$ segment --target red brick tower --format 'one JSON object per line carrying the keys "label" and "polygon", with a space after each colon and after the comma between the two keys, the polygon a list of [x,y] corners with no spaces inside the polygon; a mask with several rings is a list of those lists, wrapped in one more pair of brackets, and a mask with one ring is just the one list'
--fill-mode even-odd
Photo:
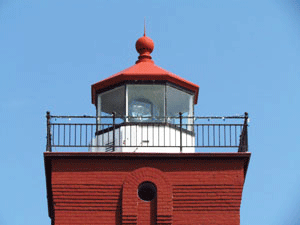
{"label": "red brick tower", "polygon": [[[92,86],[92,101],[98,111],[96,117],[82,116],[54,116],[47,112],[47,150],[44,154],[46,174],[49,215],[53,225],[70,224],[75,225],[104,224],[137,224],[150,225],[155,224],[236,225],[240,224],[240,208],[243,186],[250,157],[247,141],[247,116],[221,117],[194,117],[194,106],[197,102],[199,87],[188,81],[155,65],[150,55],[154,48],[153,41],[144,35],[136,42],[136,48],[140,56],[135,65],[93,85]],[[207,148],[211,152],[203,152]],[[92,119],[93,123],[85,122]],[[237,152],[231,152],[235,147]],[[84,151],[84,146],[89,151]],[[219,151],[225,148],[225,152]]]}

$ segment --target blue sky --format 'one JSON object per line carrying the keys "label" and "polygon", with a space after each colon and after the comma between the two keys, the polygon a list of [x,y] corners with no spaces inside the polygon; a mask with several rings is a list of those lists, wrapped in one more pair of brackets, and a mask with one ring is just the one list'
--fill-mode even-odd
{"label": "blue sky", "polygon": [[46,191],[43,155],[46,142],[46,123],[45,114],[48,109],[55,115],[95,115],[95,109],[91,102],[90,85],[126,68],[134,64],[138,55],[135,50],[135,42],[143,33],[144,16],[146,17],[147,35],[153,39],[155,46],[152,56],[156,64],[200,86],[199,100],[195,110],[197,116],[214,115],[229,115],[242,114],[248,110],[251,120],[249,130],[249,149],[252,154],[244,189],[241,210],[241,225],[300,225],[300,143],[299,139],[300,120],[299,91],[300,75],[300,1],[258,0],[244,1],[240,0],[186,1],[124,1],[30,0],[26,1],[0,0],[0,142],[1,146],[0,169],[1,184],[0,189],[0,225],[36,225],[51,224],[47,212]]}

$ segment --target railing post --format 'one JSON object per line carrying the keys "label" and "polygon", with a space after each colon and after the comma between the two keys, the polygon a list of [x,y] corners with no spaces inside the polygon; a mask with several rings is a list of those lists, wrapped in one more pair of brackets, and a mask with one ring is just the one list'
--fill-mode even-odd
{"label": "railing post", "polygon": [[245,132],[244,136],[245,134],[244,139],[245,137],[244,144],[245,152],[248,152],[248,130],[247,132],[248,128],[247,130],[248,126],[248,112],[245,112],[245,120],[244,122]]}
{"label": "railing post", "polygon": [[182,153],[182,112],[179,112],[180,124],[180,153]]}
{"label": "railing post", "polygon": [[116,113],[114,112],[112,112],[113,122],[113,152],[115,152],[115,117]]}
{"label": "railing post", "polygon": [[240,145],[238,151],[239,152],[247,152],[248,150],[248,134],[247,130],[248,124],[248,114],[249,113],[245,112],[245,116],[242,133],[240,137]]}
{"label": "railing post", "polygon": [[47,152],[51,152],[51,123],[50,119],[51,119],[50,111],[48,111],[46,112],[47,124],[47,143],[46,150]]}
{"label": "railing post", "polygon": [[96,114],[96,133],[97,133],[99,129],[98,130],[99,126],[99,121],[98,123],[99,118],[97,112]]}

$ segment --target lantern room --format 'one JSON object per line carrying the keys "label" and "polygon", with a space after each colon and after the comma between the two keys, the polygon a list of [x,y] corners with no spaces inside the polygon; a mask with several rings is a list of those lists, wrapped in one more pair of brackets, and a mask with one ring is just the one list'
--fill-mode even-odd
{"label": "lantern room", "polygon": [[180,111],[185,116],[193,116],[194,100],[194,93],[188,90],[183,89],[171,83],[165,82],[158,82],[154,81],[146,82],[142,82],[134,81],[134,83],[130,82],[121,85],[110,90],[97,94],[97,99],[96,103],[97,113],[98,117],[104,116],[108,116],[115,112],[117,116],[128,122],[165,122],[165,118],[170,118],[178,116]]}
{"label": "lantern room", "polygon": [[[194,146],[193,133],[193,126],[194,106],[197,102],[199,86],[188,81],[178,76],[155,65],[150,54],[154,49],[154,44],[152,40],[145,35],[136,41],[136,49],[139,54],[138,59],[134,65],[110,77],[92,85],[92,103],[96,106],[97,116],[97,123],[101,124],[105,123],[105,117],[109,117],[113,114],[121,122],[114,129],[114,134],[111,134],[113,128],[109,127],[97,126],[96,137],[93,141],[93,145],[107,145],[107,148],[101,147],[94,147],[89,150],[99,152],[111,151],[110,145],[118,146],[112,151],[127,152],[137,151],[148,152],[178,152],[178,147],[175,139],[169,140],[168,146],[173,148],[163,149],[158,147],[166,147],[166,139],[172,139],[166,133],[177,135],[176,120],[181,116],[189,126],[184,129],[186,133],[186,142],[190,142],[191,146]],[[146,144],[152,143],[157,140],[157,148],[141,148]],[[129,142],[132,148],[121,148]],[[187,148],[186,151],[190,152],[194,152],[194,148]],[[140,135],[131,135],[132,132],[142,134]],[[145,138],[142,133],[147,134]],[[164,145],[159,140],[163,140]],[[131,145],[134,141],[135,145]],[[117,140],[116,135],[119,137]]]}

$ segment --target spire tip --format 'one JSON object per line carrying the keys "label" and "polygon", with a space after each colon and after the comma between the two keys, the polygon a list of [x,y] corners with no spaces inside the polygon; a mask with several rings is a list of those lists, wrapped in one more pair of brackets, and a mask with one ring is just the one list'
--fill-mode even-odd
{"label": "spire tip", "polygon": [[146,36],[146,21],[145,23],[146,20],[144,16],[144,36]]}

